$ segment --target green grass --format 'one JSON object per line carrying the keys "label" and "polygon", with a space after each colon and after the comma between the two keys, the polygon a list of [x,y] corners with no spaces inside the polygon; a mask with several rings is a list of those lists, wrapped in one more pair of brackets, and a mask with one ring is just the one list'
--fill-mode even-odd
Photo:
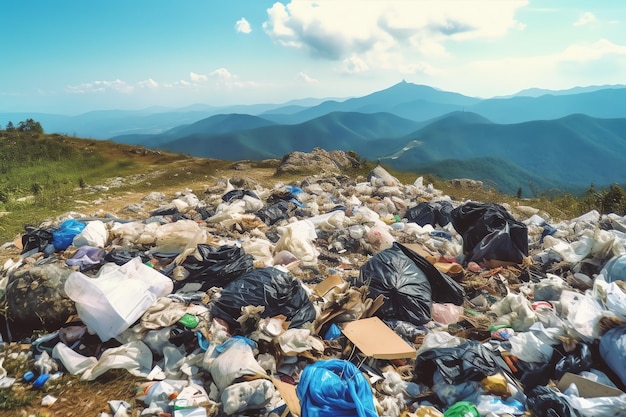
{"label": "green grass", "polygon": [[[24,225],[38,225],[42,220],[58,215],[71,209],[74,200],[79,198],[86,192],[83,188],[93,185],[101,184],[107,179],[118,176],[125,176],[150,172],[158,169],[160,164],[168,164],[174,161],[186,159],[181,155],[167,154],[150,151],[146,152],[138,152],[136,147],[116,144],[110,142],[71,138],[59,135],[42,135],[0,131],[0,212],[9,212],[0,217],[0,242],[12,240],[23,231]],[[135,183],[126,187],[126,191],[133,186],[142,186]],[[160,184],[167,179],[159,179]]]}

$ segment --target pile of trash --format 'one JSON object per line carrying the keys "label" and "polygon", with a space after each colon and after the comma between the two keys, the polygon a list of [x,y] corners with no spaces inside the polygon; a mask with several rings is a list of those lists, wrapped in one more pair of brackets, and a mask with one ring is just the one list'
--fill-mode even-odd
{"label": "pile of trash", "polygon": [[169,201],[164,194],[151,192],[140,203],[127,206],[124,216],[97,211],[89,214],[72,212],[26,231],[16,243],[22,254],[4,263],[0,285],[7,319],[1,330],[3,343],[26,342],[36,365],[25,375],[10,375],[0,367],[0,390],[8,390],[16,383],[42,387],[54,373],[67,373],[89,382],[116,368],[141,378],[134,406],[122,399],[110,399],[113,415],[172,416],[262,415],[283,416],[492,416],[532,414],[539,416],[626,416],[626,218],[592,212],[568,221],[555,222],[536,209],[470,201],[455,201],[419,178],[406,186],[379,166],[359,182],[340,175],[306,177],[301,181],[265,188],[250,181],[222,180],[199,195],[185,189]]}

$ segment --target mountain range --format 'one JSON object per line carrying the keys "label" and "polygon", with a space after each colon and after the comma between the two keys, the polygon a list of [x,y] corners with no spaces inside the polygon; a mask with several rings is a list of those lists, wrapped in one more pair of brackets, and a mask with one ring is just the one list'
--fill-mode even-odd
{"label": "mountain range", "polygon": [[230,160],[279,158],[292,151],[309,151],[315,147],[355,151],[363,158],[380,162],[396,169],[420,173],[433,173],[445,178],[467,177],[484,181],[503,192],[515,193],[519,188],[525,196],[552,189],[567,192],[577,192],[591,186],[601,187],[621,182],[626,173],[626,86],[591,86],[559,91],[531,89],[522,91],[513,96],[482,99],[403,81],[386,89],[360,97],[341,99],[305,99],[282,104],[266,104],[219,107],[196,105],[181,109],[152,108],[139,111],[101,111],[72,116],[19,113],[0,113],[0,119],[16,122],[30,117],[40,122],[47,133],[57,133],[102,139],[183,153],[195,156]]}

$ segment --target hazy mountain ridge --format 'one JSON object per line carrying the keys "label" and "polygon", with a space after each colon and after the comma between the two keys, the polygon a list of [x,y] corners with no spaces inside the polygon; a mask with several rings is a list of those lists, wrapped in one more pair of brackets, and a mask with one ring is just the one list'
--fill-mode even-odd
{"label": "hazy mountain ridge", "polygon": [[216,107],[198,104],[179,109],[152,108],[139,111],[96,111],[74,116],[53,115],[38,113],[0,113],[0,120],[18,122],[29,117],[39,121],[46,131],[91,138],[107,138],[119,142],[158,148],[200,156],[232,160],[276,158],[295,150],[308,152],[314,147],[356,151],[366,159],[380,159],[401,170],[439,169],[446,160],[450,171],[469,177],[482,170],[471,169],[472,163],[488,163],[503,167],[510,164],[516,168],[494,169],[493,183],[510,184],[504,177],[516,172],[520,182],[571,187],[593,184],[600,186],[621,181],[626,175],[625,139],[626,125],[626,87],[618,85],[580,87],[559,91],[532,89],[520,92],[510,97],[483,99],[404,82],[361,97],[342,99],[304,99],[276,105],[268,104]]}

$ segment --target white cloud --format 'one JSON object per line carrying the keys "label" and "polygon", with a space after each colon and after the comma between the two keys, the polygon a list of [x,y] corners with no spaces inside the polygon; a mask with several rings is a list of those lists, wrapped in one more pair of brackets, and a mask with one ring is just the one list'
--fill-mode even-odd
{"label": "white cloud", "polygon": [[593,13],[589,12],[584,12],[586,13],[582,13],[577,21],[572,24],[575,26],[581,26],[593,23],[595,23],[597,20],[596,16]]}
{"label": "white cloud", "polygon": [[352,74],[361,73],[369,70],[369,66],[364,60],[357,56],[351,56],[343,60],[339,69],[339,72],[345,74]]}
{"label": "white cloud", "polygon": [[216,85],[219,87],[231,88],[235,88],[252,87],[256,85],[254,82],[248,81],[249,82],[240,81],[238,76],[235,74],[233,74],[225,68],[221,67],[213,71],[208,75],[216,79]]}
{"label": "white cloud", "polygon": [[247,34],[251,33],[252,29],[249,22],[244,18],[243,17],[235,23],[235,30],[238,32],[242,33]]}
{"label": "white cloud", "polygon": [[215,77],[221,80],[230,80],[234,78],[233,74],[230,73],[227,69],[222,67],[215,70],[208,74],[211,75],[209,76]]}
{"label": "white cloud", "polygon": [[150,79],[145,80],[138,83],[137,86],[141,88],[157,88],[159,87],[159,83],[154,80],[150,78]]}
{"label": "white cloud", "polygon": [[308,84],[315,84],[319,82],[320,81],[316,79],[311,77],[305,73],[303,72],[299,72],[298,77],[303,81]]}
{"label": "white cloud", "polygon": [[559,61],[582,62],[596,60],[608,55],[626,55],[626,46],[622,45],[617,45],[606,39],[601,39],[593,43],[584,43],[571,45],[558,55]]}
{"label": "white cloud", "polygon": [[[305,50],[315,57],[340,61],[355,55],[361,55],[374,51],[381,54],[403,47],[422,53],[445,53],[444,42],[451,40],[461,41],[467,39],[503,37],[510,30],[524,28],[515,18],[515,11],[528,4],[527,0],[492,1],[438,0],[406,1],[398,0],[382,1],[340,0],[317,2],[302,0],[293,0],[289,2],[277,2],[267,10],[268,19],[263,25],[264,30],[279,44]],[[373,65],[376,57],[372,55],[368,65]]]}
{"label": "white cloud", "polygon": [[77,93],[99,93],[109,91],[114,91],[124,93],[129,93],[133,91],[134,87],[129,85],[125,82],[121,80],[117,79],[112,81],[100,80],[86,83],[82,83],[76,86],[67,86],[67,88],[70,92]]}
{"label": "white cloud", "polygon": [[190,72],[190,79],[195,82],[203,81],[207,81],[208,80],[208,76],[203,74],[199,74],[194,72]]}
{"label": "white cloud", "polygon": [[[540,88],[561,89],[595,84],[589,80],[598,79],[598,73],[603,73],[603,84],[623,83],[623,74],[626,69],[626,45],[618,45],[603,38],[595,42],[574,44],[554,54],[522,57],[512,57],[490,60],[475,61],[460,69],[448,68],[445,74],[448,84],[446,88],[455,91],[477,94],[481,91],[493,94],[510,94],[525,88],[535,87]],[[471,87],[475,92],[467,91],[467,78],[472,80]]]}

